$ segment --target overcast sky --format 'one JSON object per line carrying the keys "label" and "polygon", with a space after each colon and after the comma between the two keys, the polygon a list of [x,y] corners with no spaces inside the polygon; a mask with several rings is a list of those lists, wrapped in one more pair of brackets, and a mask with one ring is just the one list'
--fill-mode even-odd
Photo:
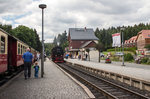
{"label": "overcast sky", "polygon": [[95,30],[97,27],[101,29],[102,28],[107,28],[113,26],[132,25],[141,23],[149,23],[150,19],[150,1],[148,0],[0,0],[0,23],[5,24],[11,24],[14,28],[18,26],[19,25],[24,25],[36,29],[41,39],[41,10],[38,6],[40,5],[38,4],[45,4],[48,6],[47,7],[44,11],[44,22],[45,20],[44,36],[45,42],[52,42],[55,36],[56,36],[60,33],[62,33],[66,30],[68,33],[68,29],[76,27],[81,28],[87,27],[88,28],[92,28]]}

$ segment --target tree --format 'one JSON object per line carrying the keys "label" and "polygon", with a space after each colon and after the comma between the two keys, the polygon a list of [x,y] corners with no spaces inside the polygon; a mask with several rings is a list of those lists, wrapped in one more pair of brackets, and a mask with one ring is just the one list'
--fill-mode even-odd
{"label": "tree", "polygon": [[[101,42],[102,42],[105,47],[105,51],[106,50],[109,48],[111,48],[112,42],[112,34],[116,33],[120,33],[120,30],[121,26],[117,26],[119,27],[110,27],[107,29],[102,28],[104,29],[98,29],[98,27],[95,31],[96,38],[97,37],[98,37],[100,41]],[[123,29],[124,36],[124,40],[127,40],[132,37],[137,35],[137,33],[144,29],[150,29],[150,24],[149,23],[145,24],[143,23],[138,24],[136,26],[136,24],[133,26],[122,26],[126,29],[124,31]]]}
{"label": "tree", "polygon": [[8,25],[6,24],[4,25],[0,24],[0,28],[1,28],[7,32],[7,33],[12,34],[12,25]]}
{"label": "tree", "polygon": [[19,25],[19,26],[15,28],[12,30],[12,34],[19,39],[33,48],[39,51],[41,51],[42,44],[41,43],[39,39],[39,35],[38,35],[36,30],[34,29],[32,29],[28,27],[21,25]]}
{"label": "tree", "polygon": [[147,48],[149,51],[150,49],[150,44],[148,44],[144,47]]}
{"label": "tree", "polygon": [[64,51],[67,46],[68,46],[67,35],[66,31],[63,32],[65,33],[59,34],[58,35],[58,36],[54,38],[53,43],[55,46],[59,43],[59,47],[60,45],[63,49]]}
{"label": "tree", "polygon": [[86,49],[87,54],[88,52],[88,58],[90,62],[90,53],[89,55],[90,49],[88,49],[90,48]]}
{"label": "tree", "polygon": [[37,33],[36,29],[34,29],[21,25],[20,25],[17,27],[13,29],[12,30],[12,25],[5,25],[7,24],[4,25],[0,24],[0,28],[1,28],[11,35],[15,36],[16,37],[33,48],[39,51],[41,51],[42,45],[40,41],[39,36]]}
{"label": "tree", "polygon": [[53,43],[56,47],[57,45],[57,38],[55,37],[53,41]]}
{"label": "tree", "polygon": [[44,44],[46,55],[49,56],[50,56],[52,48],[54,47],[54,44],[52,43],[46,43]]}
{"label": "tree", "polygon": [[99,41],[95,46],[95,47],[98,51],[99,52],[99,56],[98,60],[100,63],[100,52],[104,50],[104,48],[103,44]]}

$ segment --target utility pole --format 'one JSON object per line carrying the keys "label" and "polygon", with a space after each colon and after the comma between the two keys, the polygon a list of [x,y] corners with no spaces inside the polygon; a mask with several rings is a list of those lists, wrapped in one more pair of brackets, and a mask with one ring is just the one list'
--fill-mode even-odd
{"label": "utility pole", "polygon": [[42,50],[41,57],[42,55],[41,59],[42,57],[41,62],[41,76],[43,79],[44,69],[44,8],[46,8],[46,5],[44,4],[40,4],[39,7],[40,8],[42,9]]}
{"label": "utility pole", "polygon": [[122,55],[123,53],[122,58],[122,66],[125,66],[124,61],[124,34],[123,33],[124,27],[121,27],[122,39]]}

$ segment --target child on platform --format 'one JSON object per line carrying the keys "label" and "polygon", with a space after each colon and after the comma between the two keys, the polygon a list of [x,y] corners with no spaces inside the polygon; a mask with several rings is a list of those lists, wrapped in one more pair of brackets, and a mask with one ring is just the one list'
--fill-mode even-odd
{"label": "child on platform", "polygon": [[34,74],[35,78],[38,78],[38,74],[39,68],[38,62],[35,62],[34,70],[35,70]]}

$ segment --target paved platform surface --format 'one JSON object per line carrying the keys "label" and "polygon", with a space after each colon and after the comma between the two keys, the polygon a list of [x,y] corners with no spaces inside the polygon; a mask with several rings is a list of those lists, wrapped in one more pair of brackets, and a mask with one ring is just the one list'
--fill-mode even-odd
{"label": "paved platform surface", "polygon": [[[144,69],[149,69],[150,71],[150,65],[140,64],[132,63],[126,62],[124,63],[126,67],[130,67]],[[121,66],[122,64],[122,62],[120,62],[112,61],[111,65],[112,64],[116,66]],[[98,64],[98,58],[91,58],[91,60],[89,61],[93,62],[97,62]],[[101,60],[101,63],[105,63],[105,60]]]}
{"label": "paved platform surface", "polygon": [[85,99],[89,98],[88,96],[83,89],[79,86],[67,76],[61,71],[51,62],[47,60],[45,63],[44,72],[45,70],[44,78],[34,78],[33,75],[33,70],[32,72],[32,76],[30,79],[24,80],[23,72],[19,77],[16,78],[12,81],[6,86],[4,88],[0,88],[0,99]]}
{"label": "paved platform surface", "polygon": [[101,63],[90,61],[84,61],[76,59],[67,59],[66,61],[73,63],[80,64],[84,66],[91,67],[98,69],[104,70],[107,71],[116,73],[128,76],[134,78],[150,82],[150,70],[148,65],[146,66],[145,64],[143,69],[143,65],[139,66],[141,65],[135,66],[138,64],[132,64],[132,65],[128,63],[128,64],[125,65],[127,66],[123,66],[113,63],[115,64],[111,64]]}

